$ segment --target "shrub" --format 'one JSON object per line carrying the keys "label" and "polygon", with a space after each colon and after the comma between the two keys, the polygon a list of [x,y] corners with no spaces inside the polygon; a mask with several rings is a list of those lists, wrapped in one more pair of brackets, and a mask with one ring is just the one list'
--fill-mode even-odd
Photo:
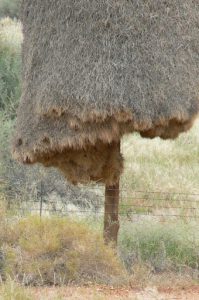
{"label": "shrub", "polygon": [[0,18],[5,17],[11,17],[11,18],[15,17],[19,17],[19,4],[20,0],[0,0]]}
{"label": "shrub", "polygon": [[[21,56],[21,47],[22,37],[21,26],[19,22],[15,20],[11,20],[10,18],[5,18],[0,20],[0,126],[1,130],[0,135],[0,177],[4,176],[5,182],[10,176],[12,169],[13,162],[11,161],[10,146],[10,138],[14,124],[14,119],[16,114],[16,110],[21,92],[20,89]],[[0,0],[0,12],[2,3]],[[2,183],[0,187],[2,193]]]}
{"label": "shrub", "polygon": [[0,239],[5,241],[3,248],[5,255],[5,273],[12,277],[20,279],[18,280],[29,285],[49,285],[53,284],[60,285],[71,282],[78,283],[92,282],[104,284],[116,284],[125,278],[125,273],[123,268],[112,248],[104,245],[102,237],[97,232],[93,232],[83,223],[71,221],[70,219],[56,218],[41,218],[34,216],[22,219],[11,225],[7,231],[6,238],[4,234]]}
{"label": "shrub", "polygon": [[21,59],[21,48],[22,36],[21,27],[20,23],[15,20],[14,21],[8,18],[0,20],[0,110],[6,110],[12,118],[16,112],[16,106],[21,93],[20,88]]}

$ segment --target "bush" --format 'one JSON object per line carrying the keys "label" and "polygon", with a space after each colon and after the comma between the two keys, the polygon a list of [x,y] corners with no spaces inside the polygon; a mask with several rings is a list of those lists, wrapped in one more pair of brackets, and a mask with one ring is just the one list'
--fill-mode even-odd
{"label": "bush", "polygon": [[0,0],[0,18],[5,17],[9,17],[13,18],[15,17],[19,17],[19,4],[20,0]]}
{"label": "bush", "polygon": [[18,102],[21,93],[20,86],[21,62],[21,49],[22,37],[21,26],[19,22],[7,18],[0,20],[0,110],[6,110],[10,117],[15,116],[16,112],[16,106]]}
{"label": "bush", "polygon": [[112,248],[104,245],[102,237],[97,232],[93,232],[83,223],[71,221],[70,219],[56,218],[45,218],[41,219],[35,215],[7,225],[6,236],[3,229],[0,233],[0,240],[4,241],[2,249],[5,256],[5,266],[4,273],[12,277],[17,278],[19,281],[29,285],[59,285],[66,284],[71,282],[76,283],[82,283],[91,282],[103,284],[116,284],[125,279],[125,273],[123,268]]}

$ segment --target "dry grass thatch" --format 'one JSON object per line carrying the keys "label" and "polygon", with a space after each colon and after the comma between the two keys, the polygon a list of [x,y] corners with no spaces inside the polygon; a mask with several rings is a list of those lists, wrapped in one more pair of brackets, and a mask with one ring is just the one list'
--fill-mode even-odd
{"label": "dry grass thatch", "polygon": [[[176,138],[180,132],[188,131],[199,112],[199,9],[197,1],[175,0],[160,1],[156,0],[124,1],[98,0],[58,0],[54,1],[40,0],[35,1],[25,0],[22,3],[22,22],[24,26],[23,65],[23,92],[18,114],[18,119],[13,151],[16,158],[25,163],[42,162],[49,166],[59,166],[71,182],[93,180],[112,183],[117,179],[122,169],[122,157],[113,147],[114,143],[119,141],[123,134],[137,131],[144,137]],[[110,176],[104,175],[109,169],[105,167],[111,156],[112,160]],[[86,165],[83,157],[87,152]],[[99,163],[99,171],[95,170]]]}

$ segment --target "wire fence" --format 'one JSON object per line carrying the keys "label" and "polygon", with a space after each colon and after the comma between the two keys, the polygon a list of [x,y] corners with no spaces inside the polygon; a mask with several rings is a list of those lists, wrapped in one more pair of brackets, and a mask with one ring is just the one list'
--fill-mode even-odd
{"label": "wire fence", "polygon": [[[5,185],[8,202],[10,207],[15,209],[19,215],[30,213],[35,214],[39,214],[41,217],[47,215],[59,215],[63,216],[68,215],[86,217],[100,217],[104,215],[104,201],[105,195],[104,186],[100,184],[93,184],[67,189],[61,193],[65,195],[58,198],[56,193],[52,196],[55,190],[54,186],[55,182],[50,183],[46,189],[45,184],[45,177],[39,168],[38,177],[34,177],[35,183],[30,186],[30,179],[26,179],[26,170],[22,168],[20,172],[18,166],[17,169],[15,165],[11,160],[11,165],[9,166],[10,174],[6,175],[10,178],[0,178],[0,188]],[[122,183],[120,187],[120,198],[119,213],[120,219],[126,218],[133,222],[134,220],[150,218],[161,220],[170,218],[190,220],[192,219],[199,220],[199,193],[197,189],[193,192],[165,191],[139,189],[133,188]],[[11,187],[12,177],[14,178],[15,185]],[[36,175],[37,169],[34,170]],[[58,179],[55,176],[55,181]]]}
{"label": "wire fence", "polygon": [[[129,220],[134,221],[136,217],[140,219],[152,218],[156,218],[160,220],[171,218],[188,220],[191,219],[199,220],[199,194],[195,193],[189,193],[149,191],[138,191],[125,188],[121,188],[120,193],[120,198],[119,213],[120,219],[126,218]],[[75,215],[83,217],[100,217],[104,215],[104,188],[101,186],[84,187],[84,189],[92,192],[93,198],[91,203],[83,203],[78,197],[75,199],[77,204],[72,204],[69,199],[48,199],[43,196],[42,187],[41,183],[40,189],[34,199],[19,200],[15,206],[19,213],[20,214],[32,213],[33,214],[39,214],[41,217],[47,215],[75,216]]]}

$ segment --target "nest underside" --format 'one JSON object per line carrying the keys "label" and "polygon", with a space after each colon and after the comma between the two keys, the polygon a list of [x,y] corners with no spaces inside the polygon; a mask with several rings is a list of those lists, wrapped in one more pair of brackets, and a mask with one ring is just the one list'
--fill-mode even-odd
{"label": "nest underside", "polygon": [[54,167],[59,169],[65,176],[68,181],[74,184],[81,183],[86,183],[93,181],[113,185],[118,181],[123,169],[123,159],[118,146],[123,135],[128,133],[139,132],[141,136],[149,138],[160,137],[164,139],[174,139],[181,133],[190,129],[196,117],[178,120],[176,117],[170,120],[162,120],[152,126],[146,122],[145,124],[135,124],[134,121],[129,119],[129,114],[121,113],[118,119],[119,113],[115,116],[107,118],[103,121],[87,122],[86,123],[65,114],[60,115],[54,111],[51,116],[42,116],[38,115],[37,118],[31,114],[28,116],[23,112],[23,123],[16,126],[21,129],[15,137],[13,151],[14,158],[19,161],[26,164],[42,163],[45,167]]}

